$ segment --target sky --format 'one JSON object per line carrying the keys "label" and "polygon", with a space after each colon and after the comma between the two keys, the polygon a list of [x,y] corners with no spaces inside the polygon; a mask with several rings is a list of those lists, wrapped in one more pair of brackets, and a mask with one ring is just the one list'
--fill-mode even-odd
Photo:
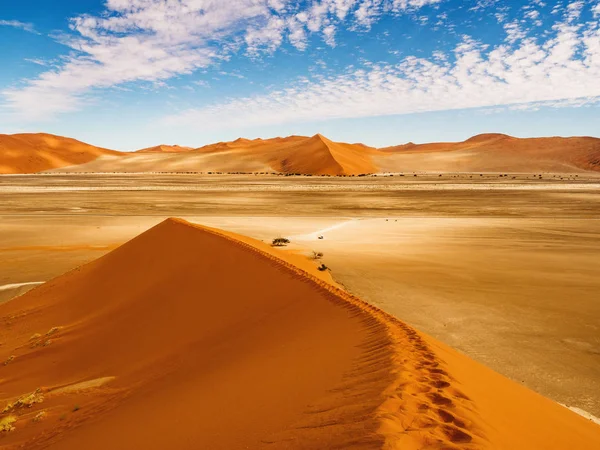
{"label": "sky", "polygon": [[521,137],[543,136],[600,135],[600,0],[212,0],[0,0],[0,133],[45,132],[72,137],[106,148],[133,150],[159,144],[176,144],[196,147],[216,141],[246,138],[323,134],[336,141],[359,142],[378,147],[411,142],[458,141],[483,132],[499,132]]}

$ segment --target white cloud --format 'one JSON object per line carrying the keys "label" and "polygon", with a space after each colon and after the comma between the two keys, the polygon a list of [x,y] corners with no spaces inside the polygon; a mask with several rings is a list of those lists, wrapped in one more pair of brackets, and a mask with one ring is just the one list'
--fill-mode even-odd
{"label": "white cloud", "polygon": [[572,22],[580,17],[584,4],[585,3],[581,0],[577,0],[567,5],[567,21]]}
{"label": "white cloud", "polygon": [[255,22],[272,16],[266,1],[250,0],[238,0],[234,6],[227,2],[215,2],[211,0],[184,0],[179,2],[148,0],[107,0],[108,14],[97,17],[86,15],[73,19],[70,26],[75,34],[64,42],[78,53],[66,58],[66,62],[59,68],[42,73],[39,77],[27,81],[24,87],[7,89],[2,92],[9,107],[29,119],[40,119],[54,114],[78,109],[94,89],[112,87],[135,81],[160,82],[180,74],[188,74],[217,60],[223,54],[212,42],[234,35],[239,27],[250,32]]}
{"label": "white cloud", "polygon": [[335,47],[336,43],[335,42],[335,33],[336,29],[333,25],[329,25],[323,29],[323,33],[325,42],[331,47]]}
{"label": "white cloud", "polygon": [[374,0],[363,0],[363,1],[358,8],[354,13],[355,18],[358,25],[366,29],[370,28],[377,18],[380,13],[381,2]]}
{"label": "white cloud", "polygon": [[253,55],[259,53],[262,49],[272,53],[280,46],[283,40],[283,34],[286,28],[286,24],[283,18],[274,16],[269,18],[266,24],[267,25],[254,27],[248,30],[246,34],[245,39],[248,49],[248,53]]}
{"label": "white cloud", "polygon": [[[95,90],[114,87],[133,82],[149,82],[156,86],[165,85],[165,80],[181,74],[188,74],[229,57],[242,48],[250,55],[276,51],[287,39],[297,50],[305,50],[308,45],[308,33],[319,33],[328,46],[336,46],[336,31],[342,26],[349,28],[369,26],[383,10],[393,15],[437,3],[442,0],[312,0],[306,5],[290,0],[106,0],[106,10],[97,16],[81,15],[71,20],[71,35],[62,35],[61,42],[72,48],[72,53],[65,57],[63,65],[1,92],[5,106],[27,119],[34,120],[77,109],[83,106]],[[31,25],[13,21],[0,21],[0,25],[15,26],[32,31]]]}
{"label": "white cloud", "polygon": [[596,18],[600,17],[600,2],[599,2],[594,6],[592,8],[592,13],[594,18]]}
{"label": "white cloud", "polygon": [[584,26],[576,26],[566,21],[555,24],[553,36],[543,41],[522,38],[514,45],[503,44],[490,48],[467,37],[455,49],[454,59],[443,57],[438,51],[431,60],[413,57],[406,58],[398,65],[368,64],[364,68],[348,70],[345,74],[309,82],[305,79],[285,89],[274,91],[267,95],[239,98],[203,108],[188,110],[164,119],[170,125],[216,127],[221,125],[245,127],[293,122],[412,113],[470,108],[491,108],[501,106],[519,109],[538,108],[542,105],[553,107],[585,105],[600,100],[600,29],[597,21]]}
{"label": "white cloud", "polygon": [[515,43],[516,41],[521,40],[526,36],[526,32],[522,30],[517,20],[509,23],[504,24],[504,30],[506,31],[507,35],[506,41],[511,44]]}
{"label": "white cloud", "polygon": [[290,42],[293,46],[299,50],[304,51],[307,47],[307,35],[303,25],[297,18],[292,17],[288,19],[287,26],[289,31],[288,38]]}
{"label": "white cloud", "polygon": [[38,34],[39,34],[35,29],[33,25],[34,24],[19,21],[17,20],[0,20],[0,26],[7,26],[15,28],[18,28],[31,33]]}
{"label": "white cloud", "polygon": [[31,63],[42,66],[46,66],[49,64],[44,60],[36,58],[25,58],[24,60]]}

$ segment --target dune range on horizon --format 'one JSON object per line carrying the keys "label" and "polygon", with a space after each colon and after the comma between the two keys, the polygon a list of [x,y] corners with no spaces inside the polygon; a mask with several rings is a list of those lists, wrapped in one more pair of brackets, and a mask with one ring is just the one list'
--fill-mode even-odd
{"label": "dune range on horizon", "polygon": [[18,135],[0,135],[0,174],[34,173],[45,172],[111,173],[170,172],[273,173],[342,176],[381,173],[410,172],[501,172],[524,173],[550,172],[562,173],[600,172],[600,138],[580,137],[517,138],[501,134],[486,134],[475,136],[463,142],[452,143],[408,144],[378,149],[361,144],[337,143],[319,134],[311,137],[297,136],[252,140],[241,138],[234,141],[217,143],[198,148],[182,147],[175,145],[160,145],[132,152],[122,152],[95,147],[69,138],[44,134],[22,134]]}
{"label": "dune range on horizon", "polygon": [[600,427],[563,407],[507,379],[336,287],[327,273],[317,271],[314,262],[245,237],[192,224],[179,219],[168,219],[99,259],[75,269],[0,306],[2,374],[3,426],[15,429],[2,437],[5,447],[76,449],[84,441],[88,449],[173,448],[230,448],[493,449],[596,449],[600,444]]}

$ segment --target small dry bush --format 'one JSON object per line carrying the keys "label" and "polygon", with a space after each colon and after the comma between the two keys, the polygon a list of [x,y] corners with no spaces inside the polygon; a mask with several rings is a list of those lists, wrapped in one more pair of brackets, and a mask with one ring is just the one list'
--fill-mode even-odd
{"label": "small dry bush", "polygon": [[13,423],[16,422],[17,418],[12,415],[11,415],[1,418],[0,419],[0,432],[6,432],[13,431],[14,429]]}
{"label": "small dry bush", "polygon": [[311,256],[313,260],[318,260],[320,259],[324,256],[322,252],[312,251],[312,255]]}
{"label": "small dry bush", "polygon": [[290,241],[290,240],[286,238],[282,237],[277,237],[272,240],[272,245],[275,246],[284,246],[291,242]]}
{"label": "small dry bush", "polygon": [[43,402],[44,398],[40,387],[33,392],[29,394],[23,395],[13,402],[6,405],[2,412],[3,414],[8,412],[17,408],[26,407],[31,408],[34,404]]}

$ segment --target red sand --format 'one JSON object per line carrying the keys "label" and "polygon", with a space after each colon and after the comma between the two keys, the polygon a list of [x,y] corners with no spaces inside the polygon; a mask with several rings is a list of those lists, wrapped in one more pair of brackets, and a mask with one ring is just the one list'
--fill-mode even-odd
{"label": "red sand", "polygon": [[34,173],[67,166],[83,164],[92,161],[102,155],[119,155],[120,152],[100,148],[69,138],[40,133],[38,134],[22,134],[6,135],[0,134],[0,174],[27,173]]}
{"label": "red sand", "polygon": [[173,145],[160,145],[151,147],[135,151],[138,153],[175,153],[186,152],[192,150],[192,148],[183,146]]}
{"label": "red sand", "polygon": [[451,143],[435,143],[416,145],[412,143],[380,149],[380,151],[389,156],[376,161],[379,165],[389,170],[457,172],[474,172],[497,171],[520,172],[567,172],[600,171],[600,139],[591,137],[573,137],[567,138],[557,137],[521,139],[502,134],[482,134],[471,138],[463,142]]}
{"label": "red sand", "polygon": [[264,140],[260,139],[253,140],[241,139],[232,142],[214,144],[197,149],[195,152],[205,153],[223,153],[224,157],[233,158],[245,158],[252,157],[265,162],[276,172],[322,175],[340,175],[370,173],[378,171],[371,161],[370,154],[376,150],[359,144],[336,143],[319,134],[312,137],[291,136],[287,138],[277,138]]}
{"label": "red sand", "polygon": [[14,430],[0,432],[2,448],[113,449],[227,449],[250,448],[328,449],[332,448],[389,449],[587,449],[600,449],[600,427],[489,370],[329,284],[310,261],[303,260],[299,269],[281,252],[253,240],[169,219],[101,258],[53,280],[0,307],[0,359],[0,397],[9,406],[0,416],[0,424],[12,415]]}
{"label": "red sand", "polygon": [[[573,172],[600,171],[600,139],[590,137],[521,139],[501,134],[484,134],[456,143],[408,144],[380,149],[371,148],[362,144],[336,143],[319,134],[312,137],[292,136],[281,138],[248,140],[241,138],[231,142],[222,142],[197,148],[161,145],[129,153],[101,149],[71,139],[41,134],[28,135],[0,135],[0,173],[32,173],[66,167],[63,171],[76,170],[95,172],[134,172],[141,167],[146,171],[228,171],[233,167],[242,172],[255,172],[258,167],[276,172],[319,175],[355,175],[383,172],[409,172],[413,171],[434,172]],[[199,161],[194,155],[211,157]],[[115,166],[115,157],[120,164]],[[91,165],[81,166],[93,161]]]}

